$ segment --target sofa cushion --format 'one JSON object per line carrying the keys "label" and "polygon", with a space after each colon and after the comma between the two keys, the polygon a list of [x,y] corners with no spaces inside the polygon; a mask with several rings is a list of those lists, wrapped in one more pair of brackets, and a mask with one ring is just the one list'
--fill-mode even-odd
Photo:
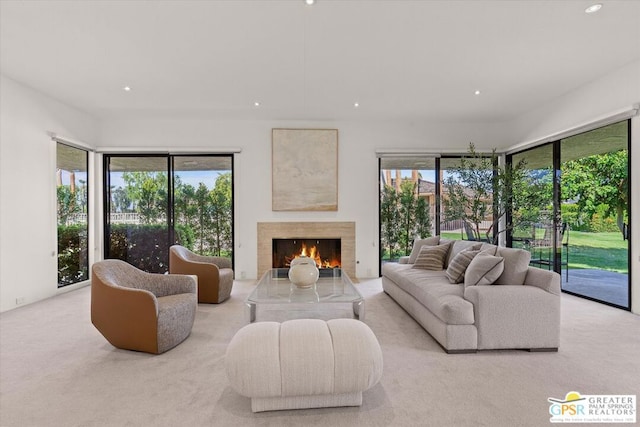
{"label": "sofa cushion", "polygon": [[452,260],[450,261],[446,271],[446,275],[451,283],[460,283],[464,282],[465,271],[475,256],[479,254],[481,250],[473,250],[470,248],[461,251],[461,252],[454,256]]}
{"label": "sofa cushion", "polygon": [[496,255],[496,252],[498,247],[495,245],[488,243],[482,243],[480,250],[487,253],[491,255]]}
{"label": "sofa cushion", "polygon": [[383,274],[392,281],[400,288],[412,296],[443,322],[449,325],[474,325],[474,318],[473,305],[462,297],[464,292],[463,286],[450,284],[444,270],[436,271],[410,268],[412,266],[392,263],[383,265]]}
{"label": "sofa cushion", "polygon": [[420,252],[412,267],[417,269],[436,270],[443,270],[445,261],[451,245],[449,244],[442,245],[432,246],[424,245],[420,250]]}
{"label": "sofa cushion", "polygon": [[423,245],[431,246],[435,246],[439,244],[440,240],[440,236],[434,236],[429,238],[421,239],[415,239],[413,246],[412,251],[407,262],[410,264],[413,264],[418,256]]}
{"label": "sofa cushion", "polygon": [[514,285],[523,285],[526,277],[531,255],[528,251],[521,249],[498,247],[495,255],[504,258],[504,270],[500,276],[495,282],[495,284]]}
{"label": "sofa cushion", "polygon": [[480,253],[476,256],[475,256],[469,265],[465,273],[464,286],[489,285],[494,283],[503,272],[505,262],[504,258],[490,255],[484,253]]}
{"label": "sofa cushion", "polygon": [[[482,244],[481,242],[472,241],[464,240],[455,240],[451,241],[452,245],[451,249],[449,252],[447,259],[445,263],[445,267],[446,269],[454,257],[462,251],[466,249],[476,250],[481,248]],[[442,240],[440,244],[443,244]]]}

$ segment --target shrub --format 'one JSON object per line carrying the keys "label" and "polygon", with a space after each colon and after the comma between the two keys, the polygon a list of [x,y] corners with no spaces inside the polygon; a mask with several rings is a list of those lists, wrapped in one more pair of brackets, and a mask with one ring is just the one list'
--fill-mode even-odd
{"label": "shrub", "polygon": [[153,273],[164,273],[168,271],[168,229],[166,225],[144,224],[146,225],[112,224],[111,230],[109,254],[109,258],[124,260],[142,270]]}
{"label": "shrub", "polygon": [[88,245],[88,233],[86,224],[67,225],[59,225],[57,230],[58,234],[58,282],[59,286],[63,286],[83,281],[88,279],[88,255],[87,251]]}

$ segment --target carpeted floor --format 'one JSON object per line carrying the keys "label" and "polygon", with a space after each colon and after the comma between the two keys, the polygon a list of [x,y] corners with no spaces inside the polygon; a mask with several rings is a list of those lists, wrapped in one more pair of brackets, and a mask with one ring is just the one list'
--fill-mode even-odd
{"label": "carpeted floor", "polygon": [[[380,279],[361,281],[357,286],[366,299],[366,322],[378,337],[383,351],[384,373],[380,383],[364,394],[362,407],[251,413],[249,400],[235,393],[229,386],[224,369],[225,347],[236,331],[246,324],[243,300],[254,286],[252,281],[235,281],[231,299],[220,305],[199,305],[192,335],[179,346],[162,355],[156,356],[115,349],[91,326],[89,309],[90,291],[88,287],[0,314],[0,426],[388,426],[543,426],[549,424],[549,397],[563,398],[569,390],[584,394],[637,394],[640,389],[640,316],[568,295],[562,295],[562,332],[561,347],[559,353],[532,353],[521,351],[493,351],[450,356],[389,297],[382,292]],[[284,313],[258,313],[258,320],[288,316]]]}

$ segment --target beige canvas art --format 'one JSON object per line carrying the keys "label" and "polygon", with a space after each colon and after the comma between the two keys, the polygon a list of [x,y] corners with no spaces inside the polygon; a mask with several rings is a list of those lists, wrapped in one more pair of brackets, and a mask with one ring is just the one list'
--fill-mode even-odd
{"label": "beige canvas art", "polygon": [[277,211],[337,211],[338,205],[338,131],[334,129],[272,129],[272,210]]}

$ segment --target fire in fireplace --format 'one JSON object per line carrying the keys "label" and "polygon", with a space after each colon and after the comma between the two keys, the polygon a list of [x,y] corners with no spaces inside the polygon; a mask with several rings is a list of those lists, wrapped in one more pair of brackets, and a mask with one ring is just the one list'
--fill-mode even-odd
{"label": "fire in fireplace", "polygon": [[320,239],[306,238],[278,239],[274,238],[272,241],[273,268],[288,268],[292,260],[301,256],[306,256],[314,259],[319,269],[332,269],[341,267],[341,239]]}

